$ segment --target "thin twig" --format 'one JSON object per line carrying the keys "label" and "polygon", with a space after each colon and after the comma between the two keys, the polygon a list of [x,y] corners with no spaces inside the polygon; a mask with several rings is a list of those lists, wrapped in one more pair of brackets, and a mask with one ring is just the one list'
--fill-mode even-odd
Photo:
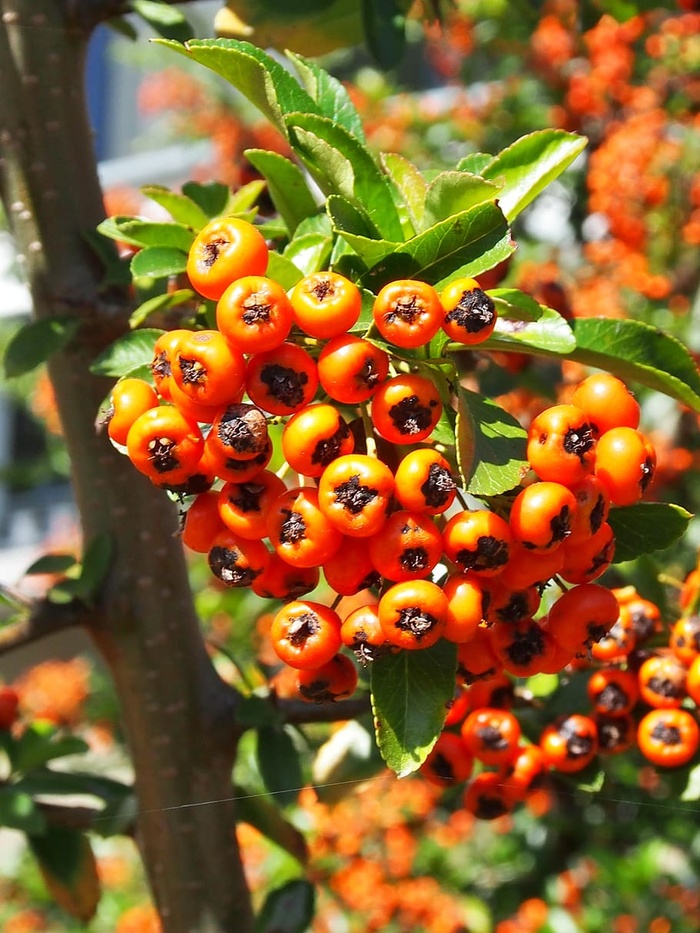
{"label": "thin twig", "polygon": [[27,602],[28,612],[19,619],[0,628],[0,655],[4,654],[62,630],[87,625],[94,614],[81,600],[74,600],[65,604],[57,604],[44,599]]}

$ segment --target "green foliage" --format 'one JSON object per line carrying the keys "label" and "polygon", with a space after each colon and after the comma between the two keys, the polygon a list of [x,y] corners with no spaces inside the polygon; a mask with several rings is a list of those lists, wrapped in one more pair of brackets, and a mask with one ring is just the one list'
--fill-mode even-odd
{"label": "green foliage", "polygon": [[308,928],[315,912],[315,888],[307,881],[295,878],[280,887],[270,891],[256,920],[255,933],[304,933]]}
{"label": "green foliage", "polygon": [[3,363],[6,378],[11,379],[29,372],[47,361],[49,357],[66,347],[78,330],[79,322],[78,318],[67,316],[55,316],[30,322],[18,329],[7,345],[4,356]]}

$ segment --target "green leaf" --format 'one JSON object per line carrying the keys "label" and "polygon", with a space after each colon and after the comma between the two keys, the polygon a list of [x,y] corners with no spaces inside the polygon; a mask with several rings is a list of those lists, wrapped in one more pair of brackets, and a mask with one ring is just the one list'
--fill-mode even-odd
{"label": "green leaf", "polygon": [[280,284],[285,290],[289,290],[303,277],[303,273],[295,264],[285,257],[275,251],[271,251],[269,257],[268,268],[266,274],[267,276]]}
{"label": "green leaf", "polygon": [[495,156],[480,173],[484,178],[502,183],[503,188],[499,196],[499,203],[508,220],[512,221],[543,189],[565,171],[586,146],[587,138],[557,129],[547,129],[536,131],[521,138]]}
{"label": "green leaf", "polygon": [[186,47],[174,42],[161,40],[156,41],[207,67],[224,78],[239,91],[283,134],[287,135],[284,118],[286,114],[296,111],[317,113],[317,106],[291,73],[272,57],[251,43],[233,39],[190,40]]}
{"label": "green leaf", "polygon": [[133,329],[138,327],[151,315],[159,311],[164,311],[170,308],[185,304],[196,298],[195,292],[189,289],[178,289],[174,291],[156,295],[148,299],[136,308],[129,317],[129,326]]}
{"label": "green leaf", "polygon": [[361,142],[365,142],[365,133],[361,118],[352,101],[345,86],[336,78],[309,59],[288,50],[286,53],[294,65],[306,90],[317,106],[319,113],[345,128]]}
{"label": "green leaf", "polygon": [[330,257],[332,245],[332,237],[316,233],[308,233],[296,237],[288,244],[283,253],[284,258],[289,260],[306,275],[326,268]]}
{"label": "green leaf", "polygon": [[99,775],[86,772],[52,770],[46,767],[37,767],[24,775],[12,786],[32,796],[88,795],[106,801],[127,796],[133,794],[133,788],[118,781]]}
{"label": "green leaf", "polygon": [[244,728],[257,728],[273,726],[280,723],[280,716],[268,697],[251,695],[240,698],[237,713],[237,720]]}
{"label": "green leaf", "polygon": [[700,764],[693,767],[689,772],[686,786],[680,795],[680,800],[686,802],[693,802],[700,799]]}
{"label": "green leaf", "polygon": [[265,725],[257,730],[257,739],[256,754],[261,775],[267,789],[281,805],[292,803],[297,799],[299,791],[303,785],[303,779],[299,755],[288,729]]}
{"label": "green leaf", "polygon": [[29,837],[30,847],[39,864],[43,878],[51,895],[62,909],[83,923],[87,923],[95,915],[101,892],[95,857],[87,835],[69,828],[57,826],[49,826],[45,835]]}
{"label": "green leaf", "polygon": [[[254,179],[231,193],[227,211],[228,214],[242,215],[253,210],[253,214],[257,213],[257,203],[266,186],[265,181],[261,179]],[[253,222],[253,216],[246,218]]]}
{"label": "green leaf", "polygon": [[120,230],[120,224],[133,221],[134,217],[123,215],[116,215],[105,219],[98,225],[96,229],[99,234],[112,240],[120,241],[129,245],[136,247],[142,246],[137,240],[133,239],[124,231]]}
{"label": "green leaf", "polygon": [[180,10],[166,3],[155,0],[130,0],[129,6],[138,14],[163,37],[184,42],[195,36],[192,28]]}
{"label": "green leaf", "polygon": [[292,113],[286,119],[291,144],[325,195],[339,194],[366,210],[376,227],[385,238],[402,239],[402,228],[388,179],[382,173],[370,153],[348,130],[329,119],[312,113]]}
{"label": "green leaf", "polygon": [[141,187],[141,193],[168,211],[174,220],[198,232],[202,228],[208,223],[210,217],[195,200],[185,194],[174,192],[166,187],[157,185],[147,185]]}
{"label": "green leaf", "polygon": [[383,168],[400,194],[412,226],[412,234],[423,228],[423,217],[428,184],[418,168],[406,158],[396,153],[382,153],[380,157]]}
{"label": "green leaf", "polygon": [[696,411],[700,411],[700,375],[694,360],[687,349],[680,341],[657,328],[639,321],[602,318],[579,318],[572,323],[578,349],[570,356],[576,360],[611,372],[628,382],[638,382],[681,401]]}
{"label": "green leaf", "polygon": [[182,193],[194,202],[209,219],[215,218],[225,213],[228,207],[231,194],[230,189],[224,184],[217,182],[200,183],[189,181],[182,185]]}
{"label": "green leaf", "polygon": [[116,238],[140,247],[158,247],[169,248],[188,252],[194,238],[194,233],[188,226],[175,222],[164,222],[146,221],[130,218],[126,219],[112,218],[114,225],[118,234]]}
{"label": "green leaf", "polygon": [[291,855],[303,865],[308,861],[308,851],[305,837],[303,833],[284,818],[278,806],[258,794],[250,794],[243,787],[235,786],[237,818],[253,827],[281,848]]}
{"label": "green leaf", "polygon": [[34,722],[28,726],[16,742],[11,752],[11,763],[14,771],[26,772],[44,765],[49,761],[59,758],[86,752],[89,747],[86,742],[76,736],[63,734],[53,725],[42,722]]}
{"label": "green leaf", "polygon": [[476,205],[489,201],[494,201],[499,195],[502,185],[487,181],[477,175],[455,171],[445,171],[437,175],[429,184],[425,196],[425,207],[422,228],[427,228],[455,214],[463,212]]}
{"label": "green leaf", "polygon": [[266,180],[270,196],[275,207],[285,224],[290,237],[302,221],[318,212],[318,206],[299,167],[292,161],[278,153],[259,149],[248,149],[244,153],[252,165]]}
{"label": "green leaf", "polygon": [[364,716],[361,720],[350,720],[335,730],[327,741],[319,748],[313,761],[312,774],[316,796],[324,804],[334,804],[356,791],[358,782],[374,777],[386,767],[380,755],[374,736],[371,721],[365,722]]}
{"label": "green leaf", "polygon": [[405,18],[403,11],[395,0],[362,0],[363,21],[366,43],[371,54],[382,70],[389,70],[397,66],[402,58],[406,47]]}
{"label": "green leaf", "polygon": [[464,487],[475,496],[490,496],[499,495],[516,487],[530,467],[525,457],[527,433],[517,421],[492,400],[458,385],[458,401],[456,448],[458,464]]}
{"label": "green leaf", "polygon": [[87,544],[83,558],[80,576],[76,582],[79,588],[77,595],[88,603],[93,603],[98,595],[104,580],[112,562],[114,550],[113,538],[107,534],[99,534],[92,538]]}
{"label": "green leaf", "polygon": [[372,702],[378,748],[387,764],[400,778],[417,770],[425,760],[442,730],[449,702],[453,698],[456,672],[456,646],[444,639],[430,648],[415,650],[405,650],[373,660],[371,667]]}
{"label": "green leaf", "polygon": [[574,351],[576,342],[573,332],[567,321],[555,310],[538,304],[532,299],[515,289],[500,289],[489,293],[499,314],[491,343],[486,342],[482,343],[482,349],[496,349],[508,344],[521,348],[527,346],[547,350],[553,353],[567,355]]}
{"label": "green leaf", "polygon": [[6,347],[3,361],[5,376],[9,379],[24,375],[47,361],[49,357],[65,347],[76,333],[80,325],[79,319],[67,316],[55,316],[30,322],[20,327],[10,339]]}
{"label": "green leaf", "polygon": [[0,789],[0,826],[22,831],[31,834],[40,835],[46,831],[46,822],[43,815],[36,806],[31,796],[23,790],[11,785],[2,785]]}
{"label": "green leaf", "polygon": [[458,171],[462,171],[477,175],[482,175],[483,170],[493,161],[493,155],[486,153],[476,152],[469,154],[460,160],[456,167]]}
{"label": "green leaf", "polygon": [[[403,243],[394,245],[381,260],[377,260],[368,273],[362,277],[362,284],[376,293],[385,283],[398,278],[418,278],[433,284],[439,291],[452,279],[464,276],[475,276],[499,263],[510,255],[514,249],[507,224],[498,206],[492,203],[485,203],[450,217]],[[362,255],[355,238],[347,237],[351,245]]]}
{"label": "green leaf", "polygon": [[255,923],[255,933],[305,933],[309,928],[315,912],[315,889],[311,883],[302,879],[292,879],[268,894]]}
{"label": "green leaf", "polygon": [[99,288],[104,289],[114,286],[130,286],[132,281],[128,259],[119,256],[114,243],[109,241],[115,238],[106,236],[95,229],[89,229],[82,231],[82,236],[98,258],[104,268],[104,274]]}
{"label": "green leaf", "polygon": [[32,563],[25,571],[25,575],[60,574],[64,573],[69,569],[77,564],[75,556],[68,554],[48,554],[42,556]]}
{"label": "green leaf", "polygon": [[164,331],[158,329],[142,328],[128,333],[119,338],[97,357],[90,367],[90,371],[95,375],[108,376],[120,378],[141,367],[149,365],[153,359],[153,350],[155,342]]}
{"label": "green leaf", "polygon": [[339,195],[330,195],[326,202],[327,213],[332,222],[334,231],[342,235],[348,234],[360,237],[365,253],[382,257],[386,254],[389,245],[386,241],[379,238],[378,231],[364,209],[359,205]]}
{"label": "green leaf", "polygon": [[124,17],[114,16],[104,21],[105,25],[118,34],[134,42],[138,37],[138,33],[130,21]]}
{"label": "green leaf", "polygon": [[134,278],[142,277],[163,278],[181,274],[186,271],[187,263],[187,254],[179,249],[166,247],[154,247],[143,248],[133,256],[130,265],[131,271]]}
{"label": "green leaf", "polygon": [[611,508],[608,520],[615,534],[615,547],[614,562],[618,563],[635,559],[641,555],[665,548],[670,546],[684,534],[690,521],[693,516],[680,506],[657,502],[641,502],[630,506]]}

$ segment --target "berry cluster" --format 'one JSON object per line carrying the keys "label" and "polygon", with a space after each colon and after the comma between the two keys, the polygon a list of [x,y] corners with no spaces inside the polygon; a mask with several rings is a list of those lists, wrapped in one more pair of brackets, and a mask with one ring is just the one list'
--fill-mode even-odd
{"label": "berry cluster", "polygon": [[[529,707],[527,692],[501,667],[495,665],[477,679],[461,678],[442,733],[421,770],[430,782],[447,788],[464,782],[464,806],[477,817],[489,820],[510,812],[519,804],[543,792],[550,771],[571,775],[588,767],[598,758],[619,754],[635,747],[646,761],[665,769],[686,765],[695,758],[700,744],[697,709],[700,705],[700,618],[691,609],[691,600],[697,600],[698,572],[687,579],[681,598],[683,613],[673,625],[664,630],[658,605],[641,597],[633,586],[605,592],[617,603],[618,616],[611,630],[592,646],[587,656],[576,656],[566,668],[569,676],[580,670],[586,677],[587,709],[558,716],[541,730],[536,742],[524,741],[518,711]],[[569,593],[585,591],[585,585]]]}
{"label": "berry cluster", "polygon": [[[190,549],[207,554],[212,574],[229,587],[249,586],[258,595],[285,601],[272,625],[273,646],[281,661],[298,670],[301,695],[321,702],[350,694],[358,679],[345,645],[365,664],[384,651],[427,649],[443,637],[459,645],[460,675],[469,680],[497,666],[516,676],[558,671],[606,633],[618,618],[618,603],[608,590],[593,583],[613,559],[614,534],[607,520],[609,507],[638,501],[654,472],[655,452],[638,428],[640,407],[620,379],[604,374],[590,376],[578,386],[569,404],[553,405],[532,420],[528,435],[529,482],[494,502],[468,502],[458,482],[453,449],[429,442],[446,402],[426,366],[412,365],[410,352],[428,344],[442,328],[450,340],[469,347],[487,339],[497,322],[493,301],[473,279],[458,278],[440,292],[421,280],[393,280],[372,297],[371,323],[356,334],[364,296],[354,283],[332,271],[307,274],[288,292],[266,275],[269,249],[256,226],[229,216],[212,222],[196,236],[187,262],[191,285],[216,304],[216,329],[167,331],[158,338],[151,367],[155,388],[142,380],[124,379],[113,389],[109,436],[125,448],[134,466],[159,486],[192,499],[183,524],[183,541]],[[554,577],[564,591],[545,616],[539,612],[542,591]],[[331,606],[304,597],[318,587],[322,571],[327,585],[339,596]],[[340,598],[368,591],[368,604],[341,618]],[[286,465],[273,473],[271,424],[281,424],[280,447]],[[290,469],[299,476],[293,485],[283,478]]]}

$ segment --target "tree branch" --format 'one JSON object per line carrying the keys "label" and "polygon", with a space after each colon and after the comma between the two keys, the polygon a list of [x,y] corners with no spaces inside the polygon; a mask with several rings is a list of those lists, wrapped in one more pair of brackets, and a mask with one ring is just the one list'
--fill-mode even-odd
{"label": "tree branch", "polygon": [[350,720],[369,712],[371,708],[369,696],[365,694],[358,697],[326,704],[316,704],[301,700],[273,698],[274,707],[281,712],[285,722],[298,725],[316,723],[327,723]]}
{"label": "tree branch", "polygon": [[[73,600],[65,604],[52,603],[46,598],[29,603],[27,615],[0,628],[0,655],[4,654],[62,630],[80,626],[87,627],[94,618],[94,611],[80,600]],[[27,601],[22,597],[22,603],[27,607]],[[17,600],[17,594],[13,594],[13,601]]]}

